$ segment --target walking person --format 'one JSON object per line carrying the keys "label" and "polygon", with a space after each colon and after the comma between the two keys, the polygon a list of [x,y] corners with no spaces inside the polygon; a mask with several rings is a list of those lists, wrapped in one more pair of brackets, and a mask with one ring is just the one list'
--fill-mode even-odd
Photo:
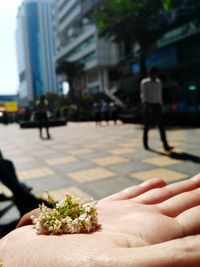
{"label": "walking person", "polygon": [[94,101],[93,108],[94,117],[96,124],[97,125],[101,125],[101,112],[100,107],[101,109],[100,104],[101,103],[95,102]]}
{"label": "walking person", "polygon": [[144,148],[148,150],[149,149],[148,140],[148,132],[151,126],[152,121],[155,121],[158,127],[160,133],[160,137],[163,144],[164,150],[169,151],[173,149],[173,147],[168,144],[166,135],[163,121],[162,100],[162,85],[161,81],[158,77],[158,72],[157,68],[153,67],[152,66],[149,70],[149,76],[146,78],[142,79],[140,86],[141,99],[143,107],[144,125],[143,138],[143,142]]}
{"label": "walking person", "polygon": [[109,124],[109,103],[105,102],[107,101],[102,101],[101,106],[101,115],[102,119],[104,119],[105,120],[107,125]]}
{"label": "walking person", "polygon": [[44,139],[42,133],[42,129],[44,128],[46,129],[46,133],[47,139],[50,139],[51,137],[49,133],[48,118],[48,113],[47,115],[48,109],[48,102],[45,97],[46,96],[41,96],[39,101],[36,104],[36,120],[38,121],[39,125],[39,134],[41,139]]}
{"label": "walking person", "polygon": [[118,115],[118,108],[116,104],[117,103],[111,102],[109,107],[110,111],[110,116],[112,120],[113,120],[115,125],[117,125]]}

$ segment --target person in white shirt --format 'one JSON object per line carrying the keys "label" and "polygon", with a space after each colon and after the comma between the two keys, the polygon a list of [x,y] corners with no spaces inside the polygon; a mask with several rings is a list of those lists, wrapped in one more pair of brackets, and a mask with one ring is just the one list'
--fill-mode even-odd
{"label": "person in white shirt", "polygon": [[143,107],[144,122],[143,141],[144,148],[148,150],[149,149],[148,140],[148,132],[150,128],[152,121],[155,121],[159,129],[161,140],[163,144],[164,150],[169,151],[173,149],[173,147],[169,146],[167,140],[164,126],[163,122],[162,101],[162,84],[159,78],[158,77],[158,72],[157,68],[153,67],[152,66],[149,70],[149,75],[148,77],[141,80],[140,87],[141,99]]}

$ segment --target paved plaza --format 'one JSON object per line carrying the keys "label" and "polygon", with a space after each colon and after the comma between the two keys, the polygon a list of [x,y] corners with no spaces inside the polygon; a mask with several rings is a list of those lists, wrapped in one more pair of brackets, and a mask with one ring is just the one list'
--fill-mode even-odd
{"label": "paved plaza", "polygon": [[[200,172],[200,129],[171,129],[166,132],[171,146],[175,146],[174,153],[167,153],[163,151],[157,129],[152,129],[149,134],[149,145],[154,150],[150,151],[144,150],[142,144],[142,127],[138,125],[120,123],[115,126],[111,121],[109,125],[97,126],[93,122],[89,123],[70,123],[66,126],[51,128],[50,132],[52,136],[52,140],[40,140],[38,129],[20,129],[18,124],[8,125],[0,125],[0,147],[3,153],[4,157],[13,161],[16,167],[19,179],[32,187],[34,194],[45,197],[47,190],[58,200],[63,198],[66,192],[71,194],[84,200],[88,200],[92,198],[99,199],[112,193],[154,177],[159,177],[164,179],[169,183],[188,178]],[[6,224],[15,219],[20,218],[17,209],[9,202],[0,202],[1,207],[0,210],[10,207],[6,213],[0,217],[0,224]],[[12,193],[0,183],[0,191],[10,195]]]}

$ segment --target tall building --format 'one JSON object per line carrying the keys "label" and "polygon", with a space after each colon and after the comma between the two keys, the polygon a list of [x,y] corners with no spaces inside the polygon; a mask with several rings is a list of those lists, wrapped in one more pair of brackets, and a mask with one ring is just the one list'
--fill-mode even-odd
{"label": "tall building", "polygon": [[21,5],[18,11],[17,22],[16,37],[19,81],[19,97],[22,105],[26,105],[30,101],[35,100],[43,94],[50,92],[57,93],[57,85],[54,60],[54,49],[52,25],[52,0],[24,0]]}
{"label": "tall building", "polygon": [[[99,38],[97,29],[92,16],[94,9],[101,0],[54,0],[53,16],[54,34],[56,50],[56,54],[55,59],[58,66],[60,61],[77,62],[84,63],[84,75],[75,81],[73,86],[76,93],[86,91],[93,93],[101,92],[114,86],[116,79],[116,75],[114,75],[115,69],[119,58],[117,45],[102,38]],[[66,78],[60,75],[59,79],[61,83]]]}

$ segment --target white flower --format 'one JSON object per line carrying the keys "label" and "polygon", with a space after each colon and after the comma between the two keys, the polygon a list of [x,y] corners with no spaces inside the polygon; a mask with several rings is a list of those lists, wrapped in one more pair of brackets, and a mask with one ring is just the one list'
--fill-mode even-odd
{"label": "white flower", "polygon": [[97,220],[97,211],[95,206],[96,202],[95,201],[88,203],[82,204],[79,199],[74,199],[68,194],[66,194],[66,198],[62,201],[56,203],[50,195],[49,198],[54,207],[52,210],[49,209],[43,204],[39,206],[40,210],[40,215],[37,217],[31,216],[34,226],[38,234],[52,234],[83,233],[98,230],[99,226]]}

